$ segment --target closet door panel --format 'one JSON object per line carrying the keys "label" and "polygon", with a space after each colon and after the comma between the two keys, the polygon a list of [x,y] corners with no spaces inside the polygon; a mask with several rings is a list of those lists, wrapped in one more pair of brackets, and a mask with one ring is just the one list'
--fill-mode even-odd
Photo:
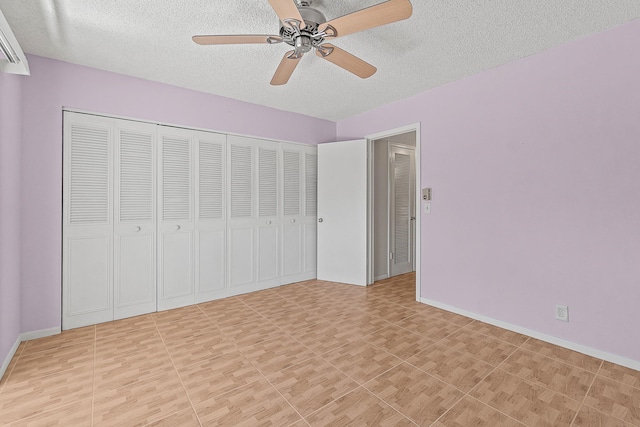
{"label": "closet door panel", "polygon": [[196,302],[203,302],[218,298],[225,296],[225,269],[226,251],[225,230],[213,231],[205,231],[199,230],[197,234],[198,243],[197,246],[197,251],[199,255],[199,266],[197,270],[197,285]]}
{"label": "closet door panel", "polygon": [[278,248],[279,232],[278,227],[267,225],[258,227],[258,263],[257,268],[259,288],[264,289],[278,285]]}
{"label": "closet door panel", "polygon": [[265,289],[279,285],[279,235],[280,223],[278,215],[279,207],[279,149],[276,143],[260,141],[256,143],[257,149],[257,177],[258,199],[257,244],[257,289]]}
{"label": "closet door panel", "polygon": [[256,226],[255,203],[256,193],[254,188],[256,153],[254,140],[235,136],[228,136],[228,199],[229,218],[228,223],[228,261],[229,281],[228,295],[235,295],[256,290]]}
{"label": "closet door panel", "polygon": [[230,259],[229,274],[229,295],[235,295],[248,292],[255,290],[255,283],[256,279],[255,274],[255,232],[253,224],[243,226],[239,225],[232,226],[230,230],[229,259]]}
{"label": "closet door panel", "polygon": [[226,296],[226,217],[225,213],[226,151],[226,135],[206,132],[195,132],[196,154],[196,214],[196,284],[196,302],[208,301]]}
{"label": "closet door panel", "polygon": [[307,276],[306,280],[308,280],[316,278],[317,264],[317,224],[315,220],[313,222],[305,221],[304,232],[304,272]]}
{"label": "closet door panel", "polygon": [[112,120],[83,114],[64,112],[63,228],[63,262],[62,329],[68,329],[113,320],[113,196],[112,192],[113,170],[113,137]]}
{"label": "closet door panel", "polygon": [[161,294],[164,301],[175,299],[189,298],[193,295],[191,286],[188,285],[192,282],[193,276],[192,241],[192,233],[176,232],[163,232],[162,245],[163,249],[162,258],[162,283]]}
{"label": "closet door panel", "polygon": [[282,268],[283,284],[297,282],[303,271],[303,241],[302,188],[303,184],[302,177],[302,152],[299,146],[288,144],[281,144],[282,148],[283,211],[282,242],[283,247],[282,254],[283,259]]}
{"label": "closet door panel", "polygon": [[114,294],[115,302],[114,319],[125,318],[156,311],[155,251],[155,232],[148,231],[142,234],[130,235],[123,234],[115,237],[115,251],[119,266],[116,270],[116,289]]}
{"label": "closet door panel", "polygon": [[304,279],[307,280],[316,278],[317,264],[317,163],[317,147],[304,147],[304,203],[305,210],[304,215],[304,245],[303,249],[304,255]]}
{"label": "closet door panel", "polygon": [[71,321],[66,329],[87,324],[102,322],[113,319],[111,313],[112,305],[111,287],[112,275],[111,236],[87,237],[73,237],[69,238],[67,256],[70,261],[68,271],[66,291],[66,316],[72,319],[84,317],[87,321]]}
{"label": "closet door panel", "polygon": [[159,232],[158,259],[159,268],[158,279],[158,310],[165,310],[195,303],[194,290],[194,256],[193,173],[193,133],[187,130],[161,127],[159,131],[159,164],[160,170],[158,176],[159,213],[161,217],[158,228]]}
{"label": "closet door panel", "polygon": [[115,153],[115,218],[114,235],[115,241],[114,318],[119,319],[156,311],[156,160],[155,151],[156,125],[114,119],[116,136]]}
{"label": "closet door panel", "polygon": [[[300,224],[285,224],[283,228],[283,276],[289,276],[299,274],[302,272],[302,236]],[[292,282],[296,282],[295,278]]]}

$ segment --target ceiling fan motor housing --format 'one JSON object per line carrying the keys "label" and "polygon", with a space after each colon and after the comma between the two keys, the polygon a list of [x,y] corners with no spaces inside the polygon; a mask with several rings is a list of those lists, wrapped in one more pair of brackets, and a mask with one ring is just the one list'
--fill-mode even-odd
{"label": "ceiling fan motor housing", "polygon": [[325,16],[319,11],[306,5],[298,6],[301,15],[305,23],[305,27],[301,29],[296,28],[288,23],[281,23],[280,33],[285,43],[294,47],[297,54],[301,54],[309,52],[312,48],[317,46],[324,42],[324,38],[317,36],[319,25],[326,22]]}

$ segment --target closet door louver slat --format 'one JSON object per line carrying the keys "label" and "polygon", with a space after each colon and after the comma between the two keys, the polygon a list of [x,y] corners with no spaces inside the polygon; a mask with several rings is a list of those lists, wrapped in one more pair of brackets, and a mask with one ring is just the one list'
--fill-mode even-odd
{"label": "closet door louver slat", "polygon": [[224,168],[223,145],[219,143],[200,140],[199,145],[199,218],[220,220],[224,219],[223,203],[224,197]]}
{"label": "closet door louver slat", "polygon": [[277,150],[272,149],[258,148],[258,154],[259,168],[258,172],[259,190],[259,202],[258,217],[273,217],[277,216],[278,210],[277,201],[278,203],[277,192],[278,183],[277,154]]}
{"label": "closet door louver slat", "polygon": [[120,173],[119,200],[120,206],[119,213],[121,222],[138,222],[153,221],[153,212],[155,208],[153,194],[154,185],[153,148],[153,135],[136,133],[129,131],[121,131],[120,136]]}
{"label": "closet door louver slat", "polygon": [[300,152],[283,151],[283,164],[284,186],[284,216],[295,216],[300,215],[300,210],[301,206],[300,199],[300,187],[301,183],[300,176]]}
{"label": "closet door louver slat", "polygon": [[108,224],[110,219],[110,182],[111,178],[109,157],[110,153],[110,134],[108,129],[83,125],[71,124],[71,139],[70,143],[71,149],[69,165],[70,169],[70,223],[74,225],[91,224]]}
{"label": "closet door louver slat", "polygon": [[163,180],[162,204],[163,208],[162,212],[164,221],[189,221],[191,218],[192,179],[191,174],[191,144],[189,139],[182,139],[174,137],[163,136],[162,151],[163,167],[162,182]]}
{"label": "closet door louver slat", "polygon": [[395,164],[394,173],[394,195],[395,199],[394,218],[395,235],[394,248],[394,264],[409,262],[410,250],[410,210],[411,196],[410,192],[411,184],[411,172],[410,156],[404,154],[396,153],[394,157]]}
{"label": "closet door louver slat", "polygon": [[317,216],[317,155],[313,154],[305,153],[305,216]]}
{"label": "closet door louver slat", "polygon": [[252,203],[253,199],[252,176],[252,148],[248,146],[231,145],[230,149],[231,161],[231,175],[230,179],[231,203],[231,212],[230,217],[234,219],[247,218],[251,218],[253,215]]}

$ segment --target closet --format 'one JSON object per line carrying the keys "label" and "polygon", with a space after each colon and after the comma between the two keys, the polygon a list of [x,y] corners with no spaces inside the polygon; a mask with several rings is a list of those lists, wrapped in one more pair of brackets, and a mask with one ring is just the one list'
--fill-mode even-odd
{"label": "closet", "polygon": [[168,309],[316,278],[316,147],[172,127],[72,112],[64,112],[63,241],[63,330]]}

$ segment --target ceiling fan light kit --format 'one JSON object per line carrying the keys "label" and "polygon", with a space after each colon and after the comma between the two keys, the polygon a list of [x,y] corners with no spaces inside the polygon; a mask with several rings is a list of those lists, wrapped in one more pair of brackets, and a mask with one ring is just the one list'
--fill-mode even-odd
{"label": "ceiling fan light kit", "polygon": [[412,15],[412,6],[409,0],[389,0],[335,19],[327,22],[323,13],[311,7],[313,0],[268,0],[280,20],[280,35],[201,35],[192,37],[195,43],[203,45],[248,44],[274,44],[285,43],[295,48],[285,54],[271,81],[272,86],[286,84],[303,56],[314,48],[317,56],[330,62],[363,79],[372,76],[377,70],[374,66],[326,41],[336,38],[406,19]]}

